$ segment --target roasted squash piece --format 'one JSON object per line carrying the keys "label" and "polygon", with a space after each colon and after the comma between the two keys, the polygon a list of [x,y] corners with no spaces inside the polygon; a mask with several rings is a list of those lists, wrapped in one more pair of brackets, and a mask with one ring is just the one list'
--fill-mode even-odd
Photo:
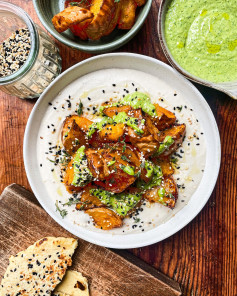
{"label": "roasted squash piece", "polygon": [[159,130],[163,130],[168,128],[174,124],[176,120],[176,116],[173,113],[166,109],[162,107],[157,104],[154,104],[157,113],[157,117],[152,117],[151,119]]}
{"label": "roasted squash piece", "polygon": [[136,3],[134,0],[120,0],[121,4],[121,14],[118,23],[118,28],[121,29],[131,29],[135,22],[137,4]]}
{"label": "roasted squash piece", "polygon": [[77,36],[82,40],[87,40],[88,38],[87,32],[86,31],[88,27],[92,20],[91,19],[87,19],[89,20],[86,20],[78,24],[74,25],[71,26],[70,29],[72,33],[76,36]]}
{"label": "roasted squash piece", "polygon": [[133,109],[132,108],[131,106],[123,106],[115,107],[117,106],[112,106],[107,108],[106,107],[103,111],[103,114],[107,116],[112,118],[114,116],[121,112],[129,113],[127,112]]}
{"label": "roasted squash piece", "polygon": [[119,216],[113,211],[107,208],[93,208],[95,209],[90,209],[85,211],[85,213],[91,216],[93,220],[96,225],[96,227],[105,230],[110,230],[114,228],[118,228],[122,226],[123,222],[122,218]]}
{"label": "roasted squash piece", "polygon": [[109,142],[116,142],[121,139],[125,131],[125,125],[121,123],[114,125],[106,125],[99,133],[100,140],[104,142],[104,143]]}
{"label": "roasted squash piece", "polygon": [[108,31],[110,24],[112,21],[115,15],[117,7],[117,3],[114,2],[114,0],[92,0],[90,10],[94,17],[92,21],[88,26],[86,30],[88,37],[89,38],[93,40],[97,40],[101,38]]}
{"label": "roasted squash piece", "polygon": [[97,207],[105,207],[105,205],[95,196],[91,194],[90,195],[90,190],[95,188],[97,187],[93,186],[90,185],[85,188],[81,194],[80,201],[80,202],[76,204],[76,209],[79,210],[86,210],[91,209]]}
{"label": "roasted squash piece", "polygon": [[64,183],[66,186],[70,186],[72,184],[74,176],[73,164],[73,160],[72,158],[68,165],[66,171],[66,172],[64,176]]}
{"label": "roasted squash piece", "polygon": [[71,116],[73,117],[73,120],[74,118],[76,122],[80,129],[85,133],[87,133],[89,129],[89,127],[93,122],[90,120],[84,117],[83,117],[76,115]]}
{"label": "roasted squash piece", "polygon": [[176,184],[173,178],[171,177],[165,177],[160,186],[157,186],[145,192],[146,193],[142,196],[146,199],[151,202],[157,202],[162,204],[172,209],[175,207],[176,201],[178,197],[178,192]]}
{"label": "roasted squash piece", "polygon": [[120,193],[122,192],[132,184],[135,182],[136,178],[136,177],[129,175],[122,170],[120,169],[116,169],[118,170],[114,173],[112,173],[103,181],[95,181],[95,184],[103,188],[108,191],[115,193]]}
{"label": "roasted squash piece", "polygon": [[[89,168],[93,176],[100,181],[95,181],[95,185],[96,184],[102,187],[111,192],[118,193],[122,192],[129,186],[134,183],[136,179],[135,175],[138,170],[140,165],[140,161],[138,155],[129,146],[125,148],[121,145],[115,145],[110,148],[104,149],[88,149],[86,152],[88,163]],[[133,167],[135,168],[131,175],[125,171],[126,169],[123,170],[122,167]]]}
{"label": "roasted squash piece", "polygon": [[140,152],[142,152],[146,158],[152,155],[156,152],[159,147],[159,142],[155,140],[153,136],[151,135],[147,136],[138,138],[140,139],[136,138],[132,138],[131,136],[130,140],[133,145],[138,148]]}
{"label": "roasted squash piece", "polygon": [[[90,23],[91,23],[92,19],[88,19],[78,24],[74,25],[71,26],[70,29],[74,35],[80,37],[80,39],[85,40],[89,39],[88,38],[86,31],[87,28]],[[82,0],[77,0],[72,2],[75,2],[73,3],[82,8],[84,8],[90,10],[91,0],[81,1]],[[65,8],[71,6],[72,1],[67,1],[69,0],[65,1]]]}
{"label": "roasted squash piece", "polygon": [[87,145],[87,143],[84,132],[80,129],[76,122],[73,118],[73,116],[66,118],[63,124],[63,128],[61,133],[61,137],[62,143],[66,152],[72,155],[77,151],[79,147],[83,145]]}
{"label": "roasted squash piece", "polygon": [[94,178],[101,180],[103,180],[107,177],[108,177],[110,173],[106,161],[102,156],[101,153],[104,150],[87,149],[86,153],[88,164],[88,166]]}
{"label": "roasted squash piece", "polygon": [[63,138],[64,134],[68,132],[68,126],[70,126],[71,125],[73,121],[75,121],[79,128],[85,133],[89,130],[89,127],[93,122],[88,119],[87,118],[76,115],[69,115],[65,120],[63,124],[62,136]]}
{"label": "roasted squash piece", "polygon": [[161,157],[168,156],[178,149],[177,148],[182,144],[186,130],[186,125],[184,124],[180,124],[182,125],[177,125],[172,127],[172,128],[162,131],[159,136],[159,141],[162,142],[164,141],[166,137],[171,136],[174,141],[174,143],[167,149],[161,154],[158,156]]}
{"label": "roasted squash piece", "polygon": [[[114,193],[119,193],[123,191],[133,183],[137,180],[135,175],[139,169],[140,163],[139,157],[136,152],[132,150],[132,148],[127,145],[126,147],[121,145],[115,145],[107,149],[102,149],[96,152],[100,163],[101,165],[103,162],[103,170],[101,167],[100,170],[104,173],[96,176],[101,181],[95,181],[95,184],[106,189],[107,190]],[[127,169],[122,169],[122,167],[133,167],[134,171],[130,174],[124,171]],[[108,170],[108,176],[105,176],[104,169]],[[99,169],[96,171],[99,172]]]}
{"label": "roasted squash piece", "polygon": [[90,23],[93,19],[93,14],[90,10],[76,6],[71,6],[64,9],[64,10],[53,17],[52,22],[56,30],[60,33],[61,33],[68,29],[72,26],[86,21],[90,21]]}
{"label": "roasted squash piece", "polygon": [[[141,162],[140,160],[141,156],[135,147],[133,147],[130,145],[116,144],[107,149],[102,150],[101,154],[104,159],[105,159],[107,163],[111,162],[113,159],[113,164],[109,166],[113,169],[115,168],[119,169],[121,164],[122,165],[129,165],[133,166],[138,167],[140,166]],[[135,172],[136,174],[136,170],[135,168]]]}
{"label": "roasted squash piece", "polygon": [[134,0],[138,6],[141,6],[145,4],[146,2],[146,0]]}
{"label": "roasted squash piece", "polygon": [[105,31],[103,36],[107,36],[108,35],[114,30],[117,25],[121,12],[121,3],[119,2],[115,2],[115,11],[111,21],[106,31]]}
{"label": "roasted squash piece", "polygon": [[145,121],[145,126],[147,130],[153,137],[156,141],[159,141],[159,139],[158,135],[159,131],[158,129],[154,124],[150,116],[148,115],[146,115],[145,117],[146,123]]}
{"label": "roasted squash piece", "polygon": [[166,158],[162,159],[151,160],[161,167],[162,171],[164,177],[166,177],[170,176],[174,174],[174,168],[172,167],[172,163],[171,163],[169,158]]}

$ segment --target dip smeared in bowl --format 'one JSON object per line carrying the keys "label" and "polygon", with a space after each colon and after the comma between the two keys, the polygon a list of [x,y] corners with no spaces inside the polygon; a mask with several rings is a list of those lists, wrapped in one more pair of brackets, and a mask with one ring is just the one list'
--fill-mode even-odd
{"label": "dip smeared in bowl", "polygon": [[212,1],[214,0],[173,0],[168,8],[165,19],[165,36],[168,47],[173,57],[185,70],[198,77],[216,83],[233,81],[237,81],[237,8],[235,0],[224,1],[220,0]]}
{"label": "dip smeared in bowl", "polygon": [[[127,69],[106,69],[87,74],[71,83],[50,102],[40,126],[37,148],[37,157],[42,179],[52,201],[56,206],[57,212],[66,220],[72,221],[76,226],[86,228],[94,232],[102,232],[109,231],[113,234],[123,234],[145,232],[165,223],[185,207],[201,182],[206,162],[206,144],[202,128],[193,108],[181,92],[177,91],[160,79],[144,72]],[[148,122],[148,115],[155,118],[159,116],[158,112],[154,106],[158,104],[169,111],[170,116],[176,121],[171,123],[177,127],[186,125],[186,136],[182,144],[171,157],[172,176],[178,188],[178,199],[168,207],[165,198],[165,192],[160,186],[167,170],[164,166],[164,162],[160,162],[153,166],[151,162],[142,158],[142,166],[135,165],[135,158],[129,158],[127,152],[132,155],[130,150],[131,144],[127,143],[127,139],[121,138],[114,150],[111,143],[105,146],[111,156],[106,163],[109,170],[114,170],[113,178],[108,186],[99,179],[93,181],[93,187],[89,186],[93,169],[85,170],[90,161],[91,165],[96,150],[100,153],[100,147],[93,147],[100,143],[98,136],[105,131],[108,137],[119,135],[109,131],[119,125],[123,119],[127,122],[128,127],[132,134],[138,133],[143,138],[144,134],[139,129],[146,123],[141,119],[137,123],[134,119],[137,112],[126,114],[125,109],[138,108],[143,110],[145,118]],[[68,154],[62,148],[62,142],[69,140],[70,136],[66,117],[71,122],[73,118],[79,126],[83,124],[84,131],[88,133],[88,141],[90,141],[90,149],[86,149],[87,141],[83,142],[78,138],[82,146],[74,151],[75,156],[70,157],[72,151],[67,148]],[[110,213],[112,208],[116,228],[109,230],[110,225],[100,228],[95,228],[94,223],[98,224],[98,216]],[[157,158],[161,158],[161,154],[165,155],[174,143],[172,137],[162,133],[163,139],[156,149]],[[122,180],[115,182],[118,172],[128,181],[137,178],[133,184],[140,190],[122,191],[116,191],[122,184],[126,184]],[[144,190],[150,191],[152,187],[157,187],[155,203],[149,198],[145,200],[141,198]],[[71,193],[66,188],[65,184],[68,183],[69,188],[76,185],[84,185],[89,182],[83,193],[79,192]],[[146,184],[140,177],[140,168],[145,170],[146,178],[152,178]],[[97,208],[88,209],[88,196],[97,203]],[[73,174],[67,174],[69,183],[65,177],[66,169],[73,170]],[[164,132],[171,129],[167,126],[163,126]],[[118,219],[117,215],[122,216],[123,223]],[[168,199],[172,203],[172,194]],[[106,125],[103,130],[101,122]],[[71,166],[67,163],[73,159]],[[102,202],[106,207],[100,208]],[[101,116],[102,113],[111,116]],[[131,212],[135,205],[136,210]],[[116,189],[113,193],[111,188]],[[98,215],[94,216],[96,210]],[[93,216],[94,221],[89,216]],[[160,170],[161,165],[164,169]]]}

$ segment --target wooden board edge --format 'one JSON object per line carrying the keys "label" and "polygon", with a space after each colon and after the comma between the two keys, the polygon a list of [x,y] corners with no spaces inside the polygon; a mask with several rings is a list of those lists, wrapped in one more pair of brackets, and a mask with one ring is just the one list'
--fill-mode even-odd
{"label": "wooden board edge", "polygon": [[[175,280],[171,279],[157,270],[153,267],[148,264],[132,254],[125,250],[113,249],[107,249],[109,250],[120,256],[131,263],[135,265],[147,273],[150,274],[165,285],[168,291],[169,289],[173,294],[171,295],[175,295],[179,296],[183,294],[182,293],[179,285]],[[14,183],[6,187],[2,193],[0,197],[0,201],[4,196],[7,196],[7,194],[14,195],[18,196],[19,198],[26,199],[36,207],[40,207],[42,210],[42,208],[32,192],[19,185]]]}
{"label": "wooden board edge", "polygon": [[179,283],[160,272],[156,269],[137,257],[125,250],[111,249],[110,250],[112,251],[138,267],[156,278],[167,286],[167,290],[169,289],[176,293],[177,296],[181,296],[182,292]]}
{"label": "wooden board edge", "polygon": [[28,200],[34,204],[40,207],[42,206],[40,204],[32,192],[26,189],[20,185],[14,183],[12,184],[11,184],[5,188],[0,196],[0,200],[6,195],[9,193],[10,194],[20,196],[24,196]]}

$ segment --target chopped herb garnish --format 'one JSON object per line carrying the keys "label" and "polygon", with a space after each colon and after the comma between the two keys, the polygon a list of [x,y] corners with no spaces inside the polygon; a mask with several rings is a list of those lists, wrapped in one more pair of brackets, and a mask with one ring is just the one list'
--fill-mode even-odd
{"label": "chopped herb garnish", "polygon": [[83,105],[81,101],[82,100],[80,100],[78,108],[77,113],[79,116],[83,114]]}
{"label": "chopped herb garnish", "polygon": [[134,223],[139,223],[140,222],[140,218],[135,218],[134,221]]}
{"label": "chopped herb garnish", "polygon": [[178,162],[178,158],[177,158],[173,156],[171,158],[171,162],[175,164]]}
{"label": "chopped herb garnish", "polygon": [[126,144],[125,141],[122,149],[123,154],[124,153],[126,149]]}
{"label": "chopped herb garnish", "polygon": [[65,209],[60,209],[58,204],[58,200],[57,199],[55,204],[56,208],[56,212],[57,210],[60,214],[63,219],[68,213]]}
{"label": "chopped herb garnish", "polygon": [[121,159],[125,161],[130,162],[130,161],[124,154],[123,156],[122,154]]}
{"label": "chopped herb garnish", "polygon": [[69,202],[64,203],[63,206],[70,206],[76,204],[80,202],[80,199],[78,198],[75,199],[71,198],[67,201]]}

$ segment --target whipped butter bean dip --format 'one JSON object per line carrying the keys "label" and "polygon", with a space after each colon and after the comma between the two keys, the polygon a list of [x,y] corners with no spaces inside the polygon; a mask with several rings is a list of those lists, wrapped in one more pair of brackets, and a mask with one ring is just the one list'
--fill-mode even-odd
{"label": "whipped butter bean dip", "polygon": [[[188,99],[178,92],[171,86],[156,77],[140,71],[124,69],[107,69],[94,72],[77,79],[69,85],[50,102],[47,110],[41,123],[38,139],[37,150],[37,158],[41,173],[41,177],[47,189],[48,194],[56,206],[55,208],[63,219],[69,219],[76,225],[84,227],[96,232],[109,232],[113,234],[122,234],[135,233],[147,231],[164,223],[170,219],[186,205],[199,185],[205,169],[206,157],[206,144],[202,128]],[[93,223],[88,215],[81,211],[76,210],[74,201],[81,195],[76,193],[70,194],[66,189],[63,183],[62,166],[66,156],[61,151],[62,145],[61,138],[61,134],[63,123],[66,117],[72,114],[76,114],[80,108],[83,108],[83,116],[95,122],[99,120],[98,113],[100,105],[107,101],[116,102],[128,94],[136,92],[141,92],[147,94],[151,99],[152,103],[156,103],[174,113],[177,119],[177,123],[186,123],[186,134],[183,143],[173,155],[173,166],[175,169],[174,178],[178,187],[178,199],[173,210],[159,203],[151,203],[146,200],[142,204],[132,216],[124,219],[124,223],[122,227],[110,230],[102,230],[94,227]],[[60,155],[55,162],[55,154],[60,154]]]}

